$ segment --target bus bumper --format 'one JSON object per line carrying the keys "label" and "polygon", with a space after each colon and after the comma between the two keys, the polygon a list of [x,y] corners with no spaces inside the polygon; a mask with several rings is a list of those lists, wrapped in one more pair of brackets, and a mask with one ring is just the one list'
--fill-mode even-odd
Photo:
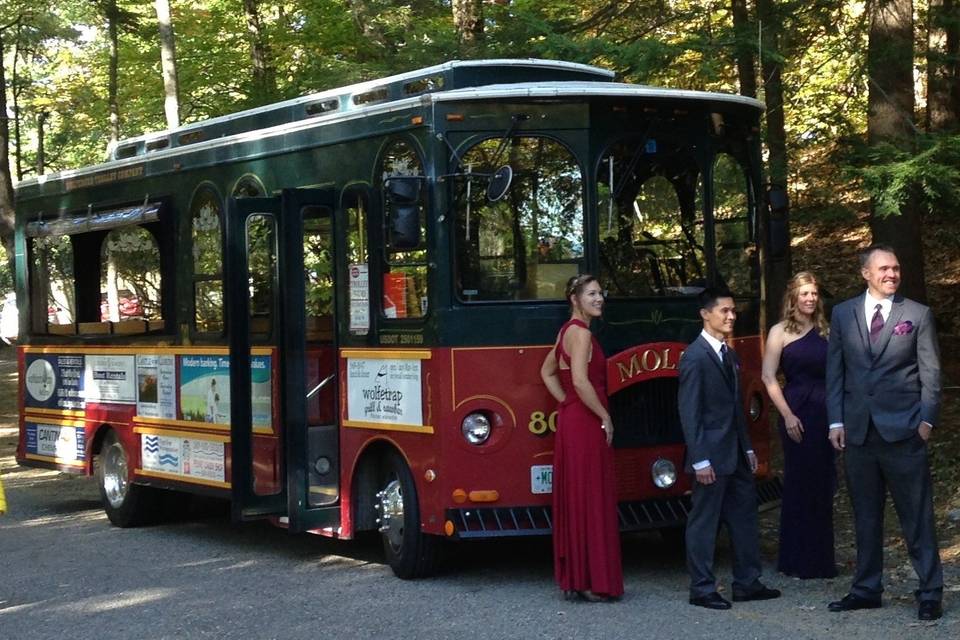
{"label": "bus bumper", "polygon": [[[446,513],[447,522],[452,523],[452,532],[449,537],[456,539],[550,535],[552,531],[552,515],[550,506],[488,507],[448,509]],[[627,532],[683,526],[691,509],[691,499],[689,495],[661,499],[624,502],[618,503],[618,515],[621,531]],[[779,505],[782,493],[782,483],[778,476],[757,481],[758,509],[764,511]]]}

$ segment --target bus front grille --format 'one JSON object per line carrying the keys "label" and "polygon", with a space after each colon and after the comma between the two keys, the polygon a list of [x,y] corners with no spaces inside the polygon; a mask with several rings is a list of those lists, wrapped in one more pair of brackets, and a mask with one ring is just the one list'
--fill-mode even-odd
{"label": "bus front grille", "polygon": [[677,397],[678,381],[676,377],[656,378],[629,386],[613,394],[610,398],[610,413],[615,427],[614,448],[630,448],[683,443],[683,438],[679,415]]}

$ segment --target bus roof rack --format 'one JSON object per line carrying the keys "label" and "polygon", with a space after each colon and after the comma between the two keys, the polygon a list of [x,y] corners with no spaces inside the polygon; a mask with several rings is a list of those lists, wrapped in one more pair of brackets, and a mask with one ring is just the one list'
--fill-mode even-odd
{"label": "bus roof rack", "polygon": [[509,82],[556,80],[612,81],[615,74],[608,70],[583,64],[541,59],[485,59],[464,61],[458,60],[380,79],[346,86],[188,124],[173,130],[149,133],[121,140],[108,150],[108,160],[120,160],[148,154],[152,151],[185,145],[307,119],[340,111],[346,111],[377,103],[393,101],[422,94]]}

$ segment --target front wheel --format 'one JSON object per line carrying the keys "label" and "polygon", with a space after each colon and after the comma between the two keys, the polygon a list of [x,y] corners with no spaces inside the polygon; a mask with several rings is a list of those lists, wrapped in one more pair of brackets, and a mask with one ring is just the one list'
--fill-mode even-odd
{"label": "front wheel", "polygon": [[128,458],[127,453],[115,431],[111,430],[104,439],[97,462],[96,475],[105,512],[112,524],[122,528],[137,526],[146,523],[154,514],[155,494],[149,487],[133,484],[130,480]]}
{"label": "front wheel", "polygon": [[391,452],[386,456],[380,490],[376,496],[376,508],[379,513],[379,528],[387,561],[396,576],[402,579],[411,579],[429,576],[435,571],[440,541],[436,536],[422,533],[420,526],[419,504],[413,476],[402,457],[397,452]]}

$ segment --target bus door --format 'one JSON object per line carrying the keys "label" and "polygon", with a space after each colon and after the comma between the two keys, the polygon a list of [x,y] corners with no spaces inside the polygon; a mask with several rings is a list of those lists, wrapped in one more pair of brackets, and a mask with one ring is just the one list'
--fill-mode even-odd
{"label": "bus door", "polygon": [[[230,350],[231,410],[231,486],[234,519],[242,520],[278,515],[291,531],[337,526],[339,519],[339,447],[336,416],[336,349],[334,325],[333,290],[333,189],[285,189],[279,197],[229,199],[226,220],[226,313]],[[275,446],[280,458],[273,466],[282,479],[276,491],[258,490],[254,468],[265,463],[262,450],[254,457],[258,427],[253,409],[252,366],[259,362],[251,348],[251,336],[258,335],[258,314],[265,298],[274,302],[267,307],[275,320],[270,334],[275,342],[278,362],[272,369],[279,374],[279,395],[272,402],[272,412],[279,415],[279,424],[270,435],[279,439]],[[271,295],[264,296],[259,280],[265,270],[273,274]],[[316,304],[318,295],[330,304]]]}

